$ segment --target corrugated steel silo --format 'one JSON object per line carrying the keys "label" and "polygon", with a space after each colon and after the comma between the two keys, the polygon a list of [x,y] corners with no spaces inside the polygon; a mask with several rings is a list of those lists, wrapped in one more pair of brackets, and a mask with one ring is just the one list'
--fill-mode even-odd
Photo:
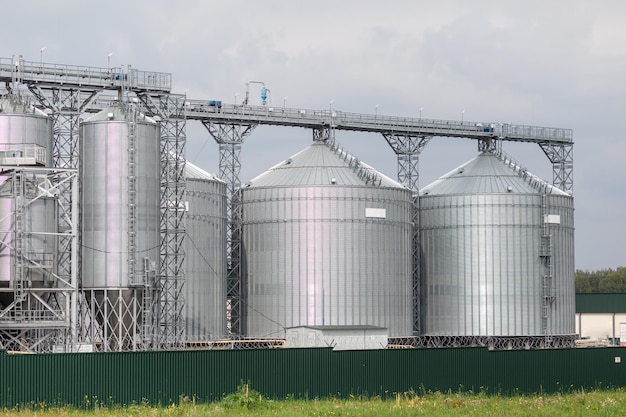
{"label": "corrugated steel silo", "polygon": [[388,328],[390,336],[404,336],[412,334],[411,219],[411,191],[379,173],[333,145],[319,141],[260,175],[242,187],[244,282],[247,335],[258,337],[285,337],[284,328],[307,325],[372,325]]}
{"label": "corrugated steel silo", "polygon": [[11,95],[0,97],[0,165],[52,166],[52,120],[47,114],[32,106],[25,104]]}
{"label": "corrugated steel silo", "polygon": [[[159,259],[160,213],[160,127],[148,118],[137,115],[133,109],[126,111],[120,106],[105,109],[82,123],[80,143],[81,149],[80,174],[81,191],[82,283],[84,288],[126,288],[143,282],[143,258],[157,263]],[[128,269],[134,258],[135,267]],[[133,116],[138,119],[131,123]]]}
{"label": "corrugated steel silo", "polygon": [[[56,254],[56,239],[52,236],[57,230],[57,208],[55,199],[50,196],[42,196],[37,186],[40,179],[33,173],[24,173],[18,181],[14,175],[0,176],[0,263],[0,286],[10,286],[16,278],[16,258],[14,254],[16,245],[20,246],[23,258],[24,265],[40,264],[40,268],[23,267],[24,278],[31,287],[41,287],[50,279],[49,274],[54,272],[53,260]],[[51,166],[52,132],[52,122],[49,116],[32,106],[27,105],[12,95],[0,97],[0,166]],[[18,226],[16,214],[19,210],[21,214]],[[8,299],[0,300],[3,305],[8,305]],[[18,243],[15,236],[18,232],[21,237]]]}
{"label": "corrugated steel silo", "polygon": [[448,335],[461,336],[541,336],[574,334],[574,243],[573,199],[570,195],[540,180],[513,164],[505,164],[503,159],[489,152],[484,152],[471,161],[452,171],[421,190],[420,215],[422,258],[422,334],[434,336]]}
{"label": "corrugated steel silo", "polygon": [[[42,196],[38,187],[40,178],[30,175],[24,175],[17,179],[16,177],[0,176],[0,240],[2,244],[0,250],[0,281],[13,283],[16,278],[16,260],[15,251],[18,244],[21,248],[24,277],[31,287],[41,287],[52,280],[50,274],[54,273],[57,244],[55,235],[57,231],[57,203],[54,198],[47,196]],[[16,210],[22,211],[19,227],[16,220]],[[15,237],[20,231],[21,243]],[[27,200],[31,202],[26,205]]]}
{"label": "corrugated steel silo", "polygon": [[186,161],[186,200],[188,204],[185,220],[186,235],[184,268],[185,272],[185,310],[186,337],[187,341],[201,341],[224,337],[226,333],[226,230],[227,224],[226,201],[226,183]]}
{"label": "corrugated steel silo", "polygon": [[143,303],[142,296],[151,294],[144,289],[154,286],[154,277],[159,264],[160,226],[160,129],[158,124],[142,114],[132,105],[122,104],[101,111],[82,123],[80,130],[80,208],[81,214],[82,286],[93,314],[102,326],[100,333],[92,338],[103,343],[105,350],[126,350],[136,348],[142,337],[142,314],[149,308],[150,300]]}

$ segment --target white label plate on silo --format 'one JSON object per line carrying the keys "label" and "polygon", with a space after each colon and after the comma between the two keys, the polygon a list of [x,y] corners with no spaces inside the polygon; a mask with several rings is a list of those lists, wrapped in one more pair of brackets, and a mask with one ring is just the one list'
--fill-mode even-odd
{"label": "white label plate on silo", "polygon": [[365,217],[368,218],[386,218],[386,209],[382,208],[372,208],[366,207],[365,210]]}
{"label": "white label plate on silo", "polygon": [[544,223],[553,224],[560,224],[560,215],[548,214],[544,216]]}

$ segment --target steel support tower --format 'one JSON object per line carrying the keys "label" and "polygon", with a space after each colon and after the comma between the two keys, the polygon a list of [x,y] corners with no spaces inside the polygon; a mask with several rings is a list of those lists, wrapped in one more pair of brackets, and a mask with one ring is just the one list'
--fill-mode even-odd
{"label": "steel support tower", "polygon": [[[162,118],[162,155],[172,155],[161,159],[161,263],[158,277],[145,277],[143,289],[135,289],[137,299],[129,304],[94,303],[94,298],[84,291],[79,291],[80,304],[78,308],[80,319],[77,327],[78,341],[98,339],[105,346],[122,346],[126,344],[111,333],[111,340],[101,340],[108,337],[106,330],[94,332],[97,315],[109,316],[113,321],[130,311],[133,317],[141,319],[141,323],[133,323],[123,329],[132,340],[132,348],[151,349],[179,345],[182,341],[181,311],[184,300],[181,293],[184,283],[184,274],[181,267],[184,256],[182,244],[184,237],[183,213],[184,177],[184,154],[185,134],[184,99],[170,94],[171,86],[171,74],[166,73],[138,71],[130,66],[118,68],[90,67],[25,61],[20,55],[10,58],[0,58],[0,82],[4,81],[8,89],[27,94],[23,87],[36,99],[38,107],[50,112],[54,125],[53,159],[55,167],[75,169],[78,165],[79,150],[78,133],[80,118],[86,113],[100,110],[114,101],[126,100],[132,95],[138,96],[149,110]],[[74,253],[68,249],[72,241],[69,237],[62,236],[58,251],[59,275],[64,277],[80,272],[80,252],[75,248]],[[76,207],[78,195],[67,188],[58,190],[64,206],[68,207],[64,215],[59,217],[59,230],[64,231],[70,229],[69,214],[78,215],[77,208],[72,212],[71,207]],[[139,339],[130,333],[139,327],[143,330]],[[61,182],[60,187],[67,187],[67,182]],[[117,95],[108,96],[112,92]]]}
{"label": "steel support tower", "polygon": [[419,187],[419,155],[432,137],[422,136],[400,135],[383,133],[383,136],[397,155],[398,163],[398,181],[412,191],[412,221],[413,225],[412,236],[412,271],[413,293],[413,331],[416,336],[421,333],[420,313],[421,297],[420,258],[420,220]]}
{"label": "steel support tower", "polygon": [[[185,230],[184,222],[185,210],[185,156],[186,136],[185,95],[139,93],[139,97],[150,113],[161,118],[161,218],[160,273],[157,284],[156,323],[149,332],[155,335],[159,348],[167,348],[182,347],[185,325],[183,316],[185,275],[183,265],[185,250],[184,246]],[[146,286],[145,297],[150,297],[150,287]],[[147,329],[151,325],[147,322],[143,324]]]}
{"label": "steel support tower", "polygon": [[219,175],[227,184],[227,246],[226,250],[227,260],[226,294],[227,300],[227,330],[232,337],[236,338],[245,334],[246,324],[244,311],[245,293],[245,287],[243,282],[241,237],[242,229],[241,178],[240,179],[241,168],[240,155],[243,142],[254,130],[257,124],[235,123],[231,124],[204,120],[202,122],[210,134],[219,145]]}

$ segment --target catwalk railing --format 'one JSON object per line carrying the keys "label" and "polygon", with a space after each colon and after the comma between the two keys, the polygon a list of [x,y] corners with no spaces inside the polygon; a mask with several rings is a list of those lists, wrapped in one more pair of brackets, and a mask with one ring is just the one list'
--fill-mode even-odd
{"label": "catwalk railing", "polygon": [[207,120],[226,123],[251,123],[320,129],[325,126],[331,126],[337,130],[361,131],[418,136],[437,136],[479,139],[497,138],[509,141],[560,144],[569,144],[573,142],[573,131],[569,129],[519,125],[504,123],[492,123],[414,118],[353,113],[330,110],[316,110],[261,106],[221,104],[217,106],[214,101],[198,100],[188,100],[186,104],[186,115],[188,119]]}
{"label": "catwalk railing", "polygon": [[95,67],[26,61],[20,57],[16,56],[12,58],[0,58],[0,82],[17,82],[25,84],[38,84],[44,86],[63,86],[69,88],[120,89],[124,87],[132,91],[157,92],[167,92],[171,91],[172,79],[171,74],[167,73],[148,71],[141,71],[133,68],[129,65],[124,67]]}

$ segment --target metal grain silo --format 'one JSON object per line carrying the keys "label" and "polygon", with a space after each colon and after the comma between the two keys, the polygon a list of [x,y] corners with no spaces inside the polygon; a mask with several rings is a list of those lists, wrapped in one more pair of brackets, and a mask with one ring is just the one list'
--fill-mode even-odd
{"label": "metal grain silo", "polygon": [[160,224],[160,130],[158,124],[138,112],[133,106],[122,104],[101,111],[82,123],[80,130],[80,161],[79,168],[80,180],[82,272],[82,288],[90,291],[87,296],[92,306],[96,306],[94,314],[103,325],[103,339],[110,349],[129,349],[129,343],[136,343],[140,315],[142,309],[140,301],[142,294],[139,288],[153,284],[154,274],[159,264]]}
{"label": "metal grain silo", "polygon": [[388,328],[390,336],[404,336],[412,334],[411,219],[411,192],[396,182],[379,173],[333,145],[320,141],[260,175],[242,187],[244,282],[247,335],[258,337],[285,337],[284,328],[306,325],[371,325]]}
{"label": "metal grain silo", "polygon": [[[43,179],[35,173],[21,170],[19,174],[12,171],[0,177],[0,257],[0,286],[13,286],[16,279],[27,282],[30,287],[40,287],[46,284],[54,270],[53,260],[56,254],[56,240],[53,236],[57,229],[57,209],[55,197],[48,195],[42,195],[38,186]],[[7,95],[0,98],[0,166],[26,167],[51,166],[52,132],[52,122],[48,115],[32,106],[25,104],[17,97]],[[8,299],[0,300],[3,305],[8,305]],[[22,256],[15,256],[17,246]]]}
{"label": "metal grain silo", "polygon": [[35,107],[26,104],[12,95],[0,96],[0,164],[4,165],[39,166],[52,166],[52,121],[48,115]]}
{"label": "metal grain silo", "polygon": [[568,194],[538,179],[512,162],[485,151],[471,161],[452,171],[421,190],[420,215],[422,257],[422,312],[423,334],[432,336],[549,337],[574,334],[574,247],[573,198]]}
{"label": "metal grain silo", "polygon": [[185,220],[186,231],[184,268],[185,272],[185,284],[184,288],[185,302],[184,313],[187,341],[204,341],[226,336],[226,230],[227,224],[226,201],[226,183],[186,161],[186,194],[187,208]]}

